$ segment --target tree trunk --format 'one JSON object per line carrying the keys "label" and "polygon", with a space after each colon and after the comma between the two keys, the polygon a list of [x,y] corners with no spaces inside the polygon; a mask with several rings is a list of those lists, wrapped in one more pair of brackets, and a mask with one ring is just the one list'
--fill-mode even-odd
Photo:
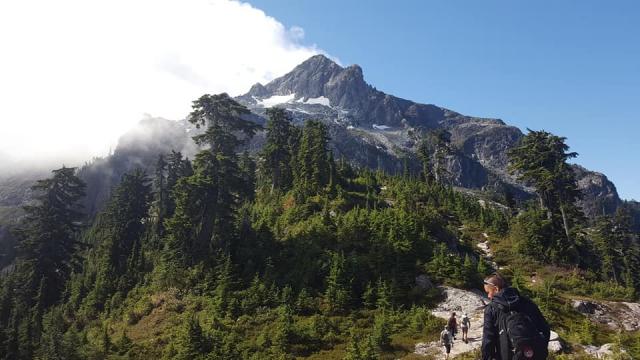
{"label": "tree trunk", "polygon": [[571,241],[569,230],[568,221],[565,211],[564,206],[561,202],[560,206],[560,210],[562,215],[563,223],[564,228],[566,236],[568,241]]}

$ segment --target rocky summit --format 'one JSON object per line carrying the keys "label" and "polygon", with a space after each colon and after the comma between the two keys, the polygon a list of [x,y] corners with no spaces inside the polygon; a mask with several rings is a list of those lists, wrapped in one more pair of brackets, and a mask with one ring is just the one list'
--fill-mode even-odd
{"label": "rocky summit", "polygon": [[[380,91],[365,82],[362,68],[356,64],[344,68],[323,55],[316,55],[297,66],[289,73],[266,84],[256,84],[245,94],[236,99],[264,118],[266,108],[275,106],[284,108],[290,111],[296,123],[300,124],[309,119],[320,119],[329,127],[332,149],[338,157],[344,157],[356,165],[384,170],[393,173],[409,170],[419,172],[420,165],[416,153],[420,134],[432,129],[444,129],[450,133],[454,151],[446,157],[446,165],[451,183],[455,186],[503,193],[507,190],[517,197],[526,198],[531,194],[531,188],[519,183],[507,171],[508,160],[507,151],[515,145],[524,134],[516,127],[508,125],[503,120],[468,116],[431,104],[422,104],[396,97]],[[603,213],[612,213],[621,202],[614,185],[604,175],[575,166],[578,183],[585,196],[581,204],[587,216],[592,217]],[[255,139],[254,148],[259,148],[261,136]]]}

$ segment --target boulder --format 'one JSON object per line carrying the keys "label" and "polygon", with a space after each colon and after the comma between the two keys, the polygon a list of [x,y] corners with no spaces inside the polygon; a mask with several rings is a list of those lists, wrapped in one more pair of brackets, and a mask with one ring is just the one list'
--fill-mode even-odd
{"label": "boulder", "polygon": [[582,300],[573,300],[572,303],[573,308],[577,311],[584,314],[594,314],[598,307],[597,305],[591,302]]}
{"label": "boulder", "polygon": [[428,290],[434,287],[433,283],[430,280],[426,275],[423,274],[418,276],[415,279],[416,286],[424,290]]}
{"label": "boulder", "polygon": [[550,334],[550,340],[548,345],[548,349],[550,353],[558,353],[562,351],[563,350],[563,346],[559,338],[559,336],[555,331],[551,331]]}

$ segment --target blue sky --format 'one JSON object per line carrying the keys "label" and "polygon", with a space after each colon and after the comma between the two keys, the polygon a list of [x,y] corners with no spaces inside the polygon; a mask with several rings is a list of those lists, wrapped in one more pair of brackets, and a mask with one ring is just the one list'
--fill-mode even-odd
{"label": "blue sky", "polygon": [[604,173],[615,183],[622,198],[640,200],[640,118],[637,107],[640,103],[640,2],[634,1],[468,1],[346,1],[254,0],[249,2],[288,27],[299,26],[305,30],[304,44],[316,44],[346,65],[357,63],[363,67],[365,79],[382,91],[419,102],[436,104],[469,115],[499,118],[522,129],[546,130],[568,138],[567,143],[580,154],[576,162],[590,169]]}

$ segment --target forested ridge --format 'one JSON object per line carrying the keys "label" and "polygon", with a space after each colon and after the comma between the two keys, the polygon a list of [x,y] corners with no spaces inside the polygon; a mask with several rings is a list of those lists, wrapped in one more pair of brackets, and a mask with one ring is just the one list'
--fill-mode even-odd
{"label": "forested ridge", "polygon": [[[239,151],[260,127],[246,118],[249,110],[225,94],[205,95],[194,101],[189,120],[203,131],[193,139],[202,149],[192,160],[177,151],[158,155],[153,174],[138,170],[125,174],[100,213],[89,219],[80,205],[86,188],[74,168],[62,167],[34,186],[35,202],[24,209],[26,215],[14,235],[19,240],[13,269],[2,276],[0,294],[0,353],[3,359],[284,359],[300,357],[347,359],[410,358],[415,342],[436,338],[444,324],[428,310],[441,299],[438,284],[470,289],[480,288],[482,278],[495,270],[475,247],[482,238],[490,235],[497,265],[518,289],[536,301],[554,328],[569,345],[615,342],[630,356],[640,357],[640,335],[636,332],[616,332],[590,323],[567,304],[568,295],[607,300],[637,301],[640,291],[640,248],[629,211],[622,205],[616,214],[587,220],[577,204],[581,195],[567,161],[574,157],[564,138],[544,131],[530,131],[510,153],[512,173],[536,190],[536,199],[519,203],[507,192],[484,198],[455,190],[448,182],[443,157],[452,147],[446,130],[421,130],[419,152],[422,171],[407,169],[399,175],[353,166],[344,158],[334,158],[328,146],[328,131],[321,121],[309,120],[301,127],[294,126],[287,111],[277,108],[267,109],[266,142],[257,155]],[[566,354],[553,356],[569,358],[576,352],[569,346]],[[531,283],[530,275],[535,273],[539,281]]]}

